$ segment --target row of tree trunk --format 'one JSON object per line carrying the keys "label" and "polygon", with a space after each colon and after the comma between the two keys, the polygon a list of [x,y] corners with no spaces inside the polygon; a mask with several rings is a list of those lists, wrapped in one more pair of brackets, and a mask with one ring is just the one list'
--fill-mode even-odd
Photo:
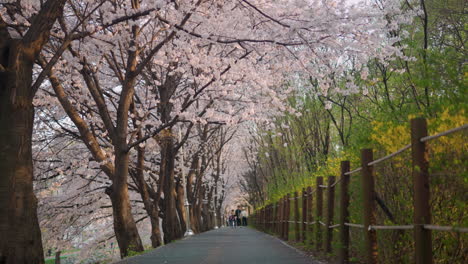
{"label": "row of tree trunk", "polygon": [[[8,31],[7,23],[0,17],[0,232],[5,239],[0,239],[0,264],[35,263],[44,263],[41,233],[37,216],[37,200],[34,193],[33,186],[32,139],[34,117],[33,99],[39,85],[33,83],[33,68],[36,62],[42,67],[49,80],[56,96],[67,115],[77,128],[81,139],[112,183],[106,190],[111,200],[115,234],[123,258],[131,251],[142,251],[143,247],[133,215],[129,195],[128,180],[133,179],[141,196],[152,226],[151,237],[153,247],[160,246],[163,242],[167,243],[182,237],[187,228],[184,204],[186,192],[191,203],[190,216],[192,223],[192,229],[196,232],[206,231],[214,226],[212,211],[208,206],[213,198],[214,188],[204,188],[203,174],[208,164],[207,157],[197,172],[188,175],[187,190],[183,188],[181,182],[183,175],[176,176],[175,168],[177,152],[181,145],[176,145],[172,136],[162,137],[160,141],[160,154],[161,160],[157,190],[153,190],[145,180],[144,167],[145,148],[136,146],[138,157],[136,161],[131,160],[131,150],[135,147],[128,144],[128,125],[131,120],[130,113],[134,104],[135,86],[138,74],[138,58],[140,49],[129,50],[118,106],[116,121],[111,120],[104,98],[97,82],[87,65],[86,58],[74,51],[69,42],[64,42],[61,53],[67,48],[75,56],[81,60],[83,68],[80,72],[97,107],[106,129],[109,134],[115,157],[113,162],[109,161],[91,127],[68,97],[60,81],[41,53],[48,40],[55,21],[63,14],[66,0],[49,0],[44,2],[29,29],[22,38],[13,39]],[[162,102],[158,112],[165,126],[173,121],[170,117],[171,109],[170,99],[177,84],[169,77],[168,82],[160,87],[159,95]],[[139,27],[135,25],[132,29],[134,41],[138,38]],[[158,226],[162,217],[164,239]],[[138,9],[139,1],[132,1],[132,7]],[[166,131],[170,134],[174,124],[168,125]],[[162,43],[169,41],[174,35],[169,35]],[[137,169],[133,170],[130,165],[134,163]],[[139,138],[143,137],[139,130]]]}

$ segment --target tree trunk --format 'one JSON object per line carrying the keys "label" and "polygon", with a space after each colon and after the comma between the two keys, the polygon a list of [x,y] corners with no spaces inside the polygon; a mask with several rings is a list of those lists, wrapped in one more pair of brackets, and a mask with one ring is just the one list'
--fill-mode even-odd
{"label": "tree trunk", "polygon": [[198,230],[199,232],[203,232],[203,226],[202,211],[204,192],[204,187],[201,187],[198,191],[198,196],[197,201],[195,204],[195,216],[197,219],[198,226]]}
{"label": "tree trunk", "polygon": [[210,228],[211,221],[210,220],[210,216],[208,208],[208,205],[204,203],[202,207],[202,220],[203,218],[202,232],[205,232],[209,230]]}
{"label": "tree trunk", "polygon": [[198,156],[195,156],[192,161],[191,167],[187,177],[186,192],[187,198],[190,204],[189,209],[191,228],[192,229],[194,233],[199,233],[199,224],[198,219],[196,216],[197,199],[196,194],[193,190],[194,186],[194,182],[196,174],[196,170],[197,172],[199,168]]}
{"label": "tree trunk", "polygon": [[143,194],[142,197],[145,209],[150,219],[151,227],[151,235],[150,237],[153,249],[154,248],[156,248],[162,245],[162,237],[159,222],[159,211],[157,205],[152,202],[149,198],[143,198]]}
{"label": "tree trunk", "polygon": [[[185,194],[184,189],[182,185],[181,180],[178,180],[176,184],[176,189],[177,193],[176,200],[176,206],[177,212],[179,216],[181,227],[181,229],[182,233],[185,233],[187,229],[187,219],[186,212],[184,207],[185,201]],[[182,174],[181,177],[185,177]]]}
{"label": "tree trunk", "polygon": [[190,214],[190,218],[191,228],[194,233],[200,233],[199,229],[199,225],[198,218],[196,215],[196,210],[194,206],[196,204],[192,203],[189,210]]}
{"label": "tree trunk", "polygon": [[164,217],[163,221],[164,231],[164,240],[165,244],[169,243],[177,239],[182,237],[179,220],[177,216],[176,203],[175,195],[176,195],[175,185],[174,166],[175,160],[174,145],[171,130],[164,130],[161,140],[161,156],[160,177],[164,177],[163,183],[164,187]]}
{"label": "tree trunk", "polygon": [[130,251],[138,252],[143,251],[142,243],[132,214],[131,213],[131,206],[129,197],[127,180],[128,176],[129,158],[129,154],[117,146],[115,147],[115,174],[113,180],[112,186],[106,190],[108,195],[110,196],[113,210],[114,226],[115,235],[120,249],[121,256],[122,258],[128,255]]}
{"label": "tree trunk", "polygon": [[33,95],[31,88],[32,82],[32,72],[34,59],[26,48],[17,40],[10,40],[9,48],[0,49],[4,57],[0,56],[2,66],[6,66],[6,71],[0,73],[0,232],[1,236],[0,243],[0,264],[44,263],[41,235],[37,215],[37,200],[33,191],[32,136],[34,116]]}
{"label": "tree trunk", "polygon": [[148,207],[147,206],[145,201],[144,200],[145,205],[145,209],[150,219],[151,227],[151,234],[150,238],[151,242],[153,248],[156,248],[162,245],[163,245],[162,236],[159,223],[159,211],[157,205],[153,204]]}
{"label": "tree trunk", "polygon": [[[141,147],[137,147],[138,154],[137,159],[137,166],[136,171],[132,171],[134,178],[135,182],[137,185],[146,211],[150,219],[151,227],[151,235],[150,237],[153,249],[162,245],[162,241],[161,232],[159,225],[159,214],[157,202],[159,199],[159,197],[156,198],[154,203],[151,199],[150,194],[148,189],[149,187],[146,183],[143,172],[144,168],[144,157],[145,149]],[[141,133],[139,133],[139,138],[141,137]]]}
{"label": "tree trunk", "polygon": [[61,251],[57,251],[55,255],[55,264],[61,264],[61,259],[60,254],[61,256]]}

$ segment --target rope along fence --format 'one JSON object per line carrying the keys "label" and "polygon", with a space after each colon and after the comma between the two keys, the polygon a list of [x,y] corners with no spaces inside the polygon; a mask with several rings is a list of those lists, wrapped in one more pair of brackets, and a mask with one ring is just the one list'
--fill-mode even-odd
{"label": "rope along fence", "polygon": [[[338,263],[349,263],[350,228],[362,229],[365,243],[365,263],[376,264],[378,250],[376,230],[412,230],[414,234],[414,252],[416,264],[433,264],[433,257],[431,231],[468,233],[468,227],[439,226],[431,224],[431,218],[429,180],[429,166],[427,142],[445,136],[468,129],[468,124],[431,136],[427,136],[427,124],[425,119],[421,118],[411,119],[411,143],[393,153],[381,158],[373,160],[373,149],[361,149],[361,167],[350,170],[350,161],[342,161],[340,177],[336,181],[334,176],[328,177],[326,186],[323,177],[316,177],[316,188],[303,188],[301,196],[296,192],[292,194],[288,194],[272,204],[267,205],[253,214],[252,218],[256,227],[266,232],[272,232],[285,240],[289,240],[290,227],[293,226],[295,241],[304,243],[308,240],[315,245],[315,250],[331,253],[333,236],[332,229],[339,228],[339,240]],[[402,153],[410,148],[411,151],[412,162],[414,222],[412,225],[377,225],[375,203],[377,199],[374,188],[374,176],[373,167],[378,164]],[[349,191],[350,176],[360,172],[362,177],[363,215],[364,223],[349,223],[349,216],[350,196]],[[340,184],[339,223],[332,223],[334,216],[334,201],[335,187]],[[325,218],[323,214],[323,209],[324,192],[326,193]],[[291,220],[291,202],[294,203],[294,218]],[[299,203],[302,203],[302,214],[299,213]]]}

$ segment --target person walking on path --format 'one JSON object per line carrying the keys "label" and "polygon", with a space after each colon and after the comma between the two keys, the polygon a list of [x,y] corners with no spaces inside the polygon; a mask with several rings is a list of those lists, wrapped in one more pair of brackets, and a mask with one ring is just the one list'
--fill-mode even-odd
{"label": "person walking on path", "polygon": [[229,222],[229,226],[231,226],[231,228],[235,228],[237,225],[237,221],[236,216],[234,210],[231,210],[231,213],[228,220]]}
{"label": "person walking on path", "polygon": [[237,221],[237,225],[240,226],[241,226],[241,213],[242,211],[240,206],[238,206],[235,212],[235,214]]}
{"label": "person walking on path", "polygon": [[247,212],[244,210],[242,210],[241,213],[242,226],[246,226],[248,225],[247,220]]}

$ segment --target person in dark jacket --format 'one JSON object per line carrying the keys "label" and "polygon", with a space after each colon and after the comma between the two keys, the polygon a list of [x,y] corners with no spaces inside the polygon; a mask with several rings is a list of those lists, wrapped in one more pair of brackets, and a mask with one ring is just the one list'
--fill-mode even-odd
{"label": "person in dark jacket", "polygon": [[235,228],[237,225],[237,223],[235,222],[237,222],[234,210],[232,210],[230,216],[229,214],[228,222],[229,220],[229,225],[231,228]]}
{"label": "person in dark jacket", "polygon": [[241,213],[242,211],[240,206],[239,205],[235,211],[235,214],[237,222],[237,226],[241,226]]}

